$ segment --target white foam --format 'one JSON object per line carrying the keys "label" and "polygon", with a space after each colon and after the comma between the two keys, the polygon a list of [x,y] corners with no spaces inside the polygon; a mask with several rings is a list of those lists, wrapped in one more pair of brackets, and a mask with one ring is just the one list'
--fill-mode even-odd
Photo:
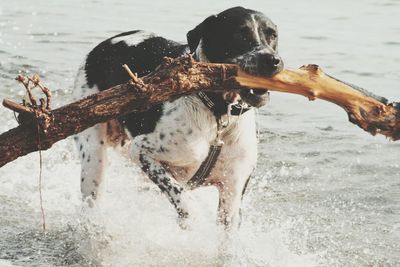
{"label": "white foam", "polygon": [[[225,266],[276,266],[280,267],[305,266],[315,266],[315,260],[313,255],[298,255],[291,251],[284,241],[286,237],[287,229],[278,229],[267,232],[256,231],[261,227],[247,222],[238,232],[230,237],[228,244],[223,244],[224,233],[215,223],[217,203],[218,203],[217,192],[213,187],[201,188],[194,191],[192,197],[197,200],[199,217],[191,224],[190,230],[183,230],[179,228],[175,209],[152,183],[143,182],[138,169],[132,168],[128,162],[122,169],[118,156],[111,151],[110,158],[114,159],[107,174],[106,190],[100,199],[96,208],[89,211],[88,220],[104,228],[103,237],[81,249],[89,258],[98,257],[103,266]],[[106,238],[107,246],[99,248]]]}
{"label": "white foam", "polygon": [[14,264],[6,260],[4,260],[0,259],[0,266],[3,267],[18,267],[18,265],[14,265]]}
{"label": "white foam", "polygon": [[[228,245],[221,248],[222,231],[215,223],[217,203],[217,191],[211,187],[193,190],[193,197],[197,202],[200,216],[193,223],[190,230],[183,230],[178,227],[176,212],[165,196],[161,194],[155,185],[142,177],[139,170],[111,149],[109,156],[113,159],[106,174],[105,189],[95,208],[81,210],[81,204],[79,188],[79,166],[76,159],[75,150],[71,151],[66,147],[72,147],[72,140],[57,143],[51,150],[44,152],[43,192],[48,231],[52,234],[57,228],[68,232],[68,238],[73,241],[73,247],[79,247],[79,254],[85,259],[94,262],[100,262],[102,266],[256,266],[315,266],[312,256],[294,254],[285,243],[287,229],[279,228],[264,232],[259,230],[265,219],[260,219],[253,223],[249,223],[249,218],[244,217],[244,222],[238,234],[232,236]],[[22,222],[26,229],[40,229],[41,221],[37,189],[38,161],[36,153],[19,160],[17,164],[12,163],[1,169],[1,193],[21,200],[33,214],[33,219]],[[61,242],[56,239],[50,242]],[[14,173],[20,173],[17,178]]]}

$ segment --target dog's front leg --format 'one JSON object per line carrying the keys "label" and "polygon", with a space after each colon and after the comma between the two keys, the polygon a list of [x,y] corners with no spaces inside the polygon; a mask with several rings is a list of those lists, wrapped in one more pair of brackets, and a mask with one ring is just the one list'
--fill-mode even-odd
{"label": "dog's front leg", "polygon": [[246,255],[242,255],[242,250],[238,249],[240,244],[237,241],[238,233],[238,229],[240,225],[240,208],[242,200],[242,193],[244,190],[246,183],[237,180],[235,181],[225,179],[225,181],[217,184],[217,186],[219,193],[219,202],[217,216],[217,223],[222,227],[221,230],[222,230],[218,244],[218,254],[219,264],[222,266],[230,266],[235,265],[243,259],[244,259]]}
{"label": "dog's front leg", "polygon": [[106,124],[102,123],[88,129],[74,137],[78,148],[81,162],[81,190],[83,199],[88,202],[89,206],[93,206],[94,202],[97,198],[100,191],[105,170],[107,157],[106,142],[107,137],[106,134]]}
{"label": "dog's front leg", "polygon": [[239,228],[241,218],[240,213],[241,205],[242,201],[242,197],[246,188],[249,178],[246,180],[237,180],[233,182],[226,181],[226,182],[218,184],[217,186],[219,193],[219,201],[217,217],[217,221],[219,224],[224,226],[226,230],[235,229]]}
{"label": "dog's front leg", "polygon": [[185,219],[189,217],[189,209],[187,206],[188,197],[187,193],[184,189],[164,168],[161,163],[153,159],[145,154],[140,154],[139,159],[142,169],[149,177],[160,189],[164,193],[166,194],[169,200],[176,209],[178,214],[181,219]]}
{"label": "dog's front leg", "polygon": [[218,224],[223,225],[227,230],[238,227],[240,222],[239,212],[241,203],[241,194],[236,190],[232,188],[229,188],[223,185],[218,187],[219,193],[219,203],[218,207],[217,220]]}

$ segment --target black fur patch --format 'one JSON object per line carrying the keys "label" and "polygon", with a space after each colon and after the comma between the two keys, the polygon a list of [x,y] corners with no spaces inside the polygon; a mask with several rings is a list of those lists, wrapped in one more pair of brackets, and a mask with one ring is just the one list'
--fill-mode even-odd
{"label": "black fur patch", "polygon": [[[175,58],[183,54],[188,46],[160,37],[151,37],[135,45],[130,46],[126,43],[122,41],[113,44],[111,39],[119,37],[131,35],[138,33],[140,31],[130,31],[115,36],[104,41],[94,48],[88,55],[85,67],[86,76],[89,87],[97,86],[100,90],[104,90],[113,86],[127,82],[130,79],[125,70],[121,69],[123,64],[127,64],[139,76],[143,76],[148,74],[154,70],[161,62],[163,57],[167,56]],[[153,131],[163,112],[163,105],[161,104],[153,107],[146,112],[135,114],[130,114],[119,119],[128,129],[133,136],[149,133]]]}
{"label": "black fur patch", "polygon": [[211,109],[213,113],[217,118],[222,116],[223,115],[227,114],[228,104],[223,98],[222,94],[220,93],[209,92],[205,92],[205,93],[208,97],[214,104],[213,108]]}

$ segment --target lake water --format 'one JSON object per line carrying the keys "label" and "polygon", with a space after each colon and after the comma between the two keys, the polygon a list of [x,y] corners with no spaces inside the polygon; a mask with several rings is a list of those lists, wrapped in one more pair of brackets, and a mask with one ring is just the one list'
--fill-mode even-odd
{"label": "lake water", "polygon": [[[380,136],[373,137],[348,122],[346,113],[335,105],[320,101],[311,102],[300,96],[272,93],[271,104],[259,110],[259,165],[244,198],[242,227],[232,239],[229,259],[221,259],[218,253],[219,232],[215,224],[216,192],[210,188],[193,191],[203,215],[188,232],[176,226],[175,212],[158,190],[147,190],[136,169],[114,153],[107,173],[106,190],[95,209],[87,210],[80,204],[79,165],[72,138],[60,142],[44,153],[43,194],[48,233],[42,234],[38,189],[39,159],[36,152],[0,168],[0,266],[301,266],[400,266],[400,142],[391,142]],[[186,33],[209,15],[235,5],[241,5],[264,12],[278,25],[280,32],[280,53],[287,67],[296,68],[307,63],[318,63],[329,74],[369,89],[392,100],[400,100],[400,0],[270,1],[173,1],[81,0],[56,1],[0,0],[0,96],[20,100],[24,90],[12,79],[20,72],[38,73],[54,93],[55,107],[70,102],[74,76],[85,54],[97,43],[110,36],[126,30],[145,29],[184,42]],[[1,133],[16,125],[12,112],[0,107],[0,127]]]}

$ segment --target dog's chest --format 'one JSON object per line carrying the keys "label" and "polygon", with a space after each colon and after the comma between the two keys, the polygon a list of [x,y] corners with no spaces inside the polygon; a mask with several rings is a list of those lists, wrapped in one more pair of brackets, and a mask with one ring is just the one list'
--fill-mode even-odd
{"label": "dog's chest", "polygon": [[142,144],[142,148],[147,149],[157,160],[179,166],[185,167],[202,160],[207,156],[209,145],[216,137],[217,125],[215,118],[203,104],[194,96],[183,97],[171,102],[166,102],[163,107],[163,113],[153,132],[143,137],[139,136],[139,140]]}
{"label": "dog's chest", "polygon": [[[216,140],[217,130],[217,122],[215,117],[211,111],[195,96],[187,96],[165,104],[163,113],[153,132],[149,134],[136,137],[134,141],[136,146],[140,149],[152,154],[153,158],[163,163],[164,167],[169,170],[178,181],[186,182],[193,176],[207,156],[211,145]],[[244,140],[249,133],[251,133],[254,127],[250,122],[255,120],[250,113],[242,118],[236,117],[231,117],[229,126],[224,131],[222,138],[224,145],[220,157],[228,161],[231,158],[236,158],[240,157],[239,152],[249,143]],[[223,169],[225,162],[218,161],[216,168]],[[253,134],[255,140],[255,131]]]}

